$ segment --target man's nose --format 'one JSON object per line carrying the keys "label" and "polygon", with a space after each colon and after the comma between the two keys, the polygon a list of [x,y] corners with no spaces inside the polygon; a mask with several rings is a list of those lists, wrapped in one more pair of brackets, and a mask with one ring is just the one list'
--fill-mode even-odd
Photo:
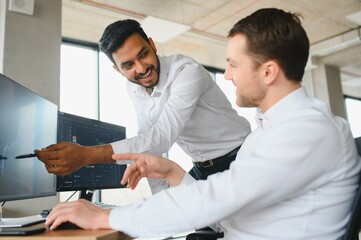
{"label": "man's nose", "polygon": [[141,74],[146,72],[147,66],[146,64],[140,61],[138,61],[135,63],[135,67],[137,68],[135,68],[137,73],[141,73]]}

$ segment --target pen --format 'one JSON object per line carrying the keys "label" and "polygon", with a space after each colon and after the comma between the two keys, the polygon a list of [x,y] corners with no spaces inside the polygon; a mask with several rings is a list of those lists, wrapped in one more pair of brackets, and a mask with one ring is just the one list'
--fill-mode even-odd
{"label": "pen", "polygon": [[16,156],[15,159],[19,159],[28,158],[36,157],[36,154],[32,153],[33,154],[25,154]]}

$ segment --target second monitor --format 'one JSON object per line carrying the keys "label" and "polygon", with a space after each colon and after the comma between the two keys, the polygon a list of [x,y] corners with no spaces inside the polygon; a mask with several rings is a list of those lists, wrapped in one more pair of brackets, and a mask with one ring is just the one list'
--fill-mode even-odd
{"label": "second monitor", "polygon": [[[125,127],[87,118],[74,115],[62,112],[59,112],[58,117],[58,128],[57,141],[75,142],[81,145],[88,146],[106,144],[127,138],[126,137],[126,131]],[[115,188],[123,188],[124,186],[120,184],[121,179],[127,165],[121,165],[109,163],[100,164],[89,164],[70,174],[65,176],[57,176],[57,191],[80,191],[80,197],[92,200],[87,195],[87,190],[97,190]]]}

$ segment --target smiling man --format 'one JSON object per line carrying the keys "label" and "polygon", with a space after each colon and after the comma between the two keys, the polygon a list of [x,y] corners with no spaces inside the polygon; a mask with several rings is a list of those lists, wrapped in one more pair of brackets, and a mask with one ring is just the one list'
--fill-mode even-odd
{"label": "smiling man", "polygon": [[[114,22],[106,28],[100,41],[100,48],[114,64],[113,68],[128,80],[128,92],[136,110],[138,126],[138,135],[134,137],[110,144],[100,146],[88,147],[72,143],[62,143],[53,145],[36,152],[39,159],[44,162],[49,172],[62,175],[70,173],[87,164],[99,162],[113,162],[112,153],[124,153],[128,152],[149,153],[160,155],[168,151],[175,142],[192,158],[194,166],[191,170],[191,175],[197,179],[206,179],[209,175],[226,170],[235,158],[238,150],[246,137],[251,132],[249,122],[244,118],[239,116],[211,76],[205,68],[191,58],[181,55],[166,56],[157,55],[157,49],[152,39],[148,37],[137,21],[128,19]],[[167,183],[163,180],[153,179],[148,179],[153,193],[167,187]],[[118,108],[115,99],[113,108]]]}

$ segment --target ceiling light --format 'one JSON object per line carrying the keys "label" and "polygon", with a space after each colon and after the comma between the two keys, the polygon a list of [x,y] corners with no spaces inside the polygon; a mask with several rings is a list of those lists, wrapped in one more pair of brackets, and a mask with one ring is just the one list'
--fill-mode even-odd
{"label": "ceiling light", "polygon": [[359,24],[357,25],[361,25],[361,11],[357,11],[359,12],[356,12],[345,17],[349,20],[352,21],[354,21],[352,22]]}
{"label": "ceiling light", "polygon": [[147,16],[141,23],[141,25],[147,35],[152,38],[155,42],[164,43],[173,38],[189,30],[190,28],[189,26],[169,21],[161,19],[155,17]]}

